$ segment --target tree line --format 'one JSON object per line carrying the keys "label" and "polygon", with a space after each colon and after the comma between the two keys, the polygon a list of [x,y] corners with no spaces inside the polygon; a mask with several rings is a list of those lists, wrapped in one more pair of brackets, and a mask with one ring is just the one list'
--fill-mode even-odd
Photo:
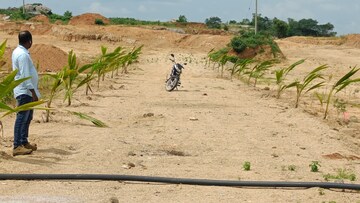
{"label": "tree line", "polygon": [[[298,21],[288,17],[287,22],[276,18],[271,19],[267,17],[262,17],[260,13],[257,17],[258,31],[271,35],[278,38],[282,38],[294,36],[303,36],[326,37],[335,36],[337,33],[333,31],[334,29],[334,25],[330,23],[323,24],[319,24],[317,20],[311,19],[302,19]],[[230,26],[237,26],[245,28],[248,27],[254,28],[255,24],[255,13],[252,19],[244,19],[238,22],[235,20],[231,20],[227,23],[223,23],[220,17],[211,17],[206,19],[204,23],[206,24],[208,28],[215,29],[221,29],[228,30]],[[121,24],[140,25],[155,24],[165,26],[174,26],[170,23],[157,21],[144,21],[131,18],[110,18],[111,24]],[[0,14],[8,15],[13,20],[27,20],[36,15],[22,12],[22,7],[18,8],[0,9]],[[62,21],[65,25],[72,17],[72,12],[66,11],[62,16],[51,12],[46,14],[52,23],[58,20]],[[185,15],[180,15],[176,21],[182,23],[187,23],[188,21]],[[103,24],[100,22],[96,22],[96,24]]]}
{"label": "tree line", "polygon": [[[337,33],[333,31],[334,29],[334,25],[330,23],[323,24],[319,24],[316,20],[310,18],[308,19],[302,19],[298,21],[291,18],[288,18],[287,22],[276,18],[272,19],[258,15],[257,20],[258,31],[268,34],[278,38],[282,38],[294,36],[305,36],[324,37],[328,37],[335,36]],[[228,26],[234,25],[255,27],[255,14],[252,19],[253,20],[245,19],[239,22],[232,20],[227,23],[223,23],[219,17],[212,17],[205,20],[205,24],[210,28],[221,29],[221,28],[228,29]]]}

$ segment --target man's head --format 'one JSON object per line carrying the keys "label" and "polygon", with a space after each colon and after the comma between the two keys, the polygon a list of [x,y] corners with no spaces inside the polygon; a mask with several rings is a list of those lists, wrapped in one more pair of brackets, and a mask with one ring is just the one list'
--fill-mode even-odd
{"label": "man's head", "polygon": [[19,44],[23,46],[27,49],[29,49],[32,45],[32,36],[30,32],[28,31],[21,31],[18,36],[19,42]]}

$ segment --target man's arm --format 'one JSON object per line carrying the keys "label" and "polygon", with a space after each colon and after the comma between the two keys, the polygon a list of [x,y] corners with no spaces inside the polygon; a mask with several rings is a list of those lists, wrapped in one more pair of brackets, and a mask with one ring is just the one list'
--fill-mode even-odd
{"label": "man's arm", "polygon": [[34,89],[30,89],[30,91],[32,94],[33,101],[38,101],[38,98],[36,94]]}

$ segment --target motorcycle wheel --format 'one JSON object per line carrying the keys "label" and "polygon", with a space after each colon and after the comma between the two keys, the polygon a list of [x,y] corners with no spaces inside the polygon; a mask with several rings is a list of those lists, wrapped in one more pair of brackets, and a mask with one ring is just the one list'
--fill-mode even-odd
{"label": "motorcycle wheel", "polygon": [[177,77],[171,77],[168,79],[167,80],[165,84],[165,88],[167,91],[171,91],[175,89],[177,86],[179,78]]}

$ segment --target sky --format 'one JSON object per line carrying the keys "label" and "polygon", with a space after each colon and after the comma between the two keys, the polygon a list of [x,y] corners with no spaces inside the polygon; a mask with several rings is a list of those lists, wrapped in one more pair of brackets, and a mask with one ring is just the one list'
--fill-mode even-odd
{"label": "sky", "polygon": [[[125,17],[134,18],[139,20],[162,21],[169,21],[173,19],[178,19],[179,15],[184,15],[189,22],[205,22],[206,19],[212,17],[219,17],[223,22],[227,22],[231,20],[241,21],[246,18],[251,19],[256,7],[256,0],[60,0],[25,0],[25,3],[41,3],[45,6],[50,8],[54,13],[63,15],[65,11],[71,11],[73,16],[85,13],[99,13],[106,17]],[[258,4],[258,13],[263,17],[267,17],[271,19],[276,18],[287,21],[288,17],[298,21],[302,19],[312,19],[318,21],[318,24],[323,24],[330,23],[334,25],[334,31],[340,35],[360,33],[360,0],[257,0]],[[17,7],[22,6],[23,0],[1,0],[0,0],[0,8]]]}

